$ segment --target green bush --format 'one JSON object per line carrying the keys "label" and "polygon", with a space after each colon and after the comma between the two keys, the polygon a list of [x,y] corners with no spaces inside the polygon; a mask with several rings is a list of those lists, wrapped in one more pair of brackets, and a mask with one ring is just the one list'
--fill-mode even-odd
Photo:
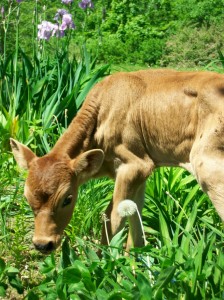
{"label": "green bush", "polygon": [[218,26],[213,25],[208,28],[204,26],[200,27],[201,28],[187,26],[169,38],[166,43],[162,57],[160,62],[162,66],[166,66],[180,68],[193,68],[197,67],[200,68],[207,65],[212,62],[218,61],[219,58],[217,49],[222,48],[224,38],[224,34],[222,28],[224,24],[223,23]]}
{"label": "green bush", "polygon": [[153,66],[158,65],[159,62],[161,58],[163,51],[164,44],[164,40],[163,40],[159,38],[149,38],[147,41],[147,39],[140,43],[138,47],[135,47],[138,49],[134,49],[130,48],[130,55],[127,61],[131,63],[139,64],[141,63],[145,64],[149,66]]}
{"label": "green bush", "polygon": [[98,41],[89,39],[87,42],[87,47],[91,53],[97,53],[98,60],[102,62],[111,62],[115,64],[119,64],[120,62],[128,64],[146,64],[151,66],[157,64],[160,60],[163,52],[164,42],[162,39],[158,38],[149,37],[149,39],[145,40],[141,43],[130,39],[123,43],[120,38],[118,38],[116,34],[112,34],[107,36],[104,36],[100,45],[99,46]]}
{"label": "green bush", "polygon": [[125,43],[124,43],[118,38],[116,34],[105,34],[105,35],[99,43],[98,40],[92,39],[87,40],[86,45],[90,52],[95,53],[96,53],[99,61],[102,62],[118,63],[122,61],[126,61],[126,57],[128,56],[128,50],[126,47]]}

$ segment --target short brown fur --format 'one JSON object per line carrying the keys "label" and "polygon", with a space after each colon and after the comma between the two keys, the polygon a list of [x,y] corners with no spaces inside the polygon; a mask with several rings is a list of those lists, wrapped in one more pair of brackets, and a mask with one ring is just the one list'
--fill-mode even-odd
{"label": "short brown fur", "polygon": [[[118,215],[117,206],[124,199],[130,199],[136,202],[141,212],[143,206],[145,182],[147,178],[157,166],[177,166],[184,167],[196,177],[203,190],[208,194],[221,218],[224,220],[224,133],[224,75],[210,72],[180,72],[168,70],[155,70],[124,73],[119,73],[109,76],[95,86],[89,94],[78,114],[50,152],[39,159],[29,148],[11,138],[12,151],[20,167],[30,169],[25,187],[25,195],[35,213],[35,231],[33,241],[37,248],[43,252],[49,252],[58,246],[64,229],[70,220],[77,196],[78,186],[92,177],[109,176],[115,179],[115,185],[113,199],[106,212],[109,219],[108,228],[110,238],[124,226],[124,219]],[[135,246],[142,246],[142,235],[138,218],[134,214],[132,218],[132,224],[127,243],[127,250],[132,244],[131,235]],[[105,231],[102,235],[102,243],[106,242]]]}

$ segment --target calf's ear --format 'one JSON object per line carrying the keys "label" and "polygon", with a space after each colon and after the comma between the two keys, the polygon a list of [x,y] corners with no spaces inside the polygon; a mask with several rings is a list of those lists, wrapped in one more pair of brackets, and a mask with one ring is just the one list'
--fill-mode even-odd
{"label": "calf's ear", "polygon": [[24,169],[28,169],[31,161],[37,156],[26,146],[11,138],[10,139],[10,143],[13,154],[16,161],[19,166],[20,167]]}
{"label": "calf's ear", "polygon": [[71,161],[71,166],[73,170],[78,177],[80,174],[83,179],[87,179],[94,175],[98,172],[102,165],[104,158],[104,152],[100,149],[95,149],[93,150],[87,151],[80,155],[75,159]]}

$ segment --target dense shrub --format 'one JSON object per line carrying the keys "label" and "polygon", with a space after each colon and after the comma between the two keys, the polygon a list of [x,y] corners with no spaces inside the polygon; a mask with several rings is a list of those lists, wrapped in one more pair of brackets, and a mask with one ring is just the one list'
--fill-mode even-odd
{"label": "dense shrub", "polygon": [[89,40],[87,43],[87,48],[92,52],[97,52],[98,60],[104,62],[108,62],[117,64],[122,63],[141,64],[143,63],[149,65],[154,65],[158,62],[161,57],[164,45],[164,41],[158,38],[150,38],[146,40],[141,43],[134,43],[134,41],[130,40],[123,42],[118,38],[116,34],[109,34],[105,36],[100,44],[100,46],[96,40]]}
{"label": "dense shrub", "polygon": [[128,51],[124,43],[118,38],[116,34],[105,34],[105,37],[102,39],[100,43],[97,40],[93,39],[89,39],[87,42],[87,48],[92,52],[98,53],[97,54],[99,62],[100,61],[106,61],[114,63],[119,63],[122,61],[124,61],[127,56]]}
{"label": "dense shrub", "polygon": [[218,54],[217,49],[222,47],[224,38],[224,34],[222,28],[224,24],[223,23],[218,26],[213,25],[208,28],[205,25],[199,28],[185,27],[180,31],[169,38],[164,49],[164,52],[161,58],[161,65],[165,66],[180,67],[184,68],[187,67],[201,67],[207,65],[213,61],[218,60]]}
{"label": "dense shrub", "polygon": [[[99,59],[103,61],[111,61],[117,63],[124,62],[137,64],[141,63],[149,65],[193,67],[206,66],[213,59],[218,57],[217,48],[222,46],[223,35],[221,34],[222,30],[223,9],[224,1],[219,1],[215,0],[211,1],[205,0],[201,1],[191,0],[186,3],[186,1],[172,1],[168,0],[164,1],[156,0],[137,2],[123,0],[119,1],[107,1],[103,8],[104,15],[100,16],[98,12],[98,26],[100,34],[100,39],[95,36],[88,35],[88,45],[92,52],[96,53],[96,48],[99,55]],[[99,11],[102,5],[100,1],[96,1],[96,7]],[[91,24],[95,13],[90,16]],[[91,26],[87,29],[91,33]]]}

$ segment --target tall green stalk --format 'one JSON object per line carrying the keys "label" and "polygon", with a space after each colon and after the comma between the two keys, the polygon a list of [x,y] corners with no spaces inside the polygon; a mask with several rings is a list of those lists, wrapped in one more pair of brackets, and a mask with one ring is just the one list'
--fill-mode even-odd
{"label": "tall green stalk", "polygon": [[16,36],[15,43],[15,47],[13,65],[13,90],[14,88],[13,98],[11,98],[11,101],[10,106],[13,108],[11,113],[15,119],[16,109],[16,101],[18,96],[19,98],[19,95],[17,95],[18,90],[17,73],[18,61],[19,43],[19,32],[20,14],[20,3],[18,4],[16,15],[16,31],[15,38]]}
{"label": "tall green stalk", "polygon": [[8,30],[10,19],[12,8],[12,2],[9,3],[8,13],[6,17],[5,17],[3,21],[4,37],[4,42],[3,61],[5,65],[6,58],[7,40],[7,36]]}

